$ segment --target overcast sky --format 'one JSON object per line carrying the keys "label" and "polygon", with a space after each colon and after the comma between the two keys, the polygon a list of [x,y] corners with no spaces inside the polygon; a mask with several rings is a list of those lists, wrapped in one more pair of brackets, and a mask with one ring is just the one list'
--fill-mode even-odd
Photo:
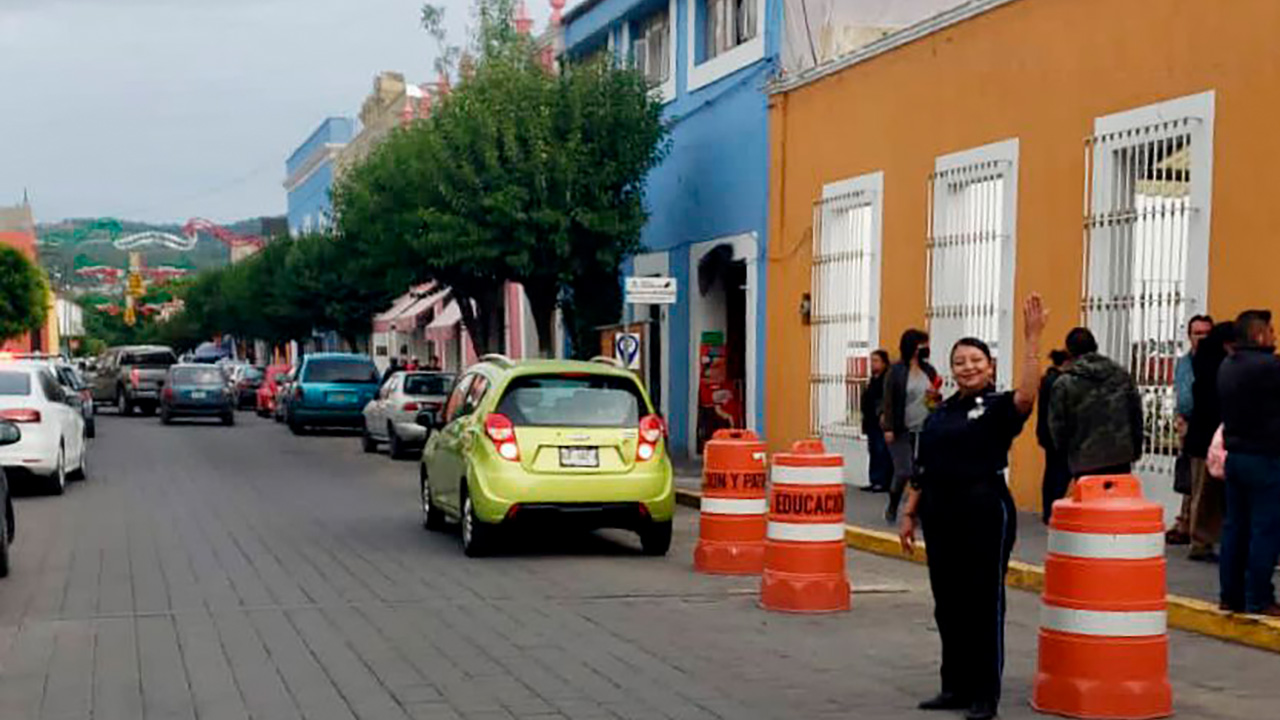
{"label": "overcast sky", "polygon": [[[356,115],[379,70],[398,70],[412,82],[429,81],[435,45],[418,26],[421,0],[0,0],[0,205],[16,204],[28,188],[38,222],[85,216],[109,216],[158,222],[182,222],[197,215],[221,222],[285,212],[284,161],[325,116]],[[443,0],[454,41],[463,43],[471,0]],[[539,32],[551,11],[545,0],[528,0]]]}

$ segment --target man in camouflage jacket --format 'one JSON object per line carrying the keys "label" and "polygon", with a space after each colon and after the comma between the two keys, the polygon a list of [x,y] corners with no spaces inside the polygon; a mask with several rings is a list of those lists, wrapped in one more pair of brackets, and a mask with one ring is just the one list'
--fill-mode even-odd
{"label": "man in camouflage jacket", "polygon": [[1049,421],[1054,446],[1066,452],[1072,478],[1093,474],[1121,474],[1130,472],[1132,465],[1142,454],[1144,434],[1141,397],[1130,373],[1113,361],[1098,353],[1097,341],[1086,328],[1075,328],[1067,336],[1067,349],[1071,359],[1066,369],[1053,385]]}

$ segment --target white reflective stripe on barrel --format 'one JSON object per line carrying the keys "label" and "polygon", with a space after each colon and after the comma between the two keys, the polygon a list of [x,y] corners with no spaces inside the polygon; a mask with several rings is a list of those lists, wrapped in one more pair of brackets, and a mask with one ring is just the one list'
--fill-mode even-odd
{"label": "white reflective stripe on barrel", "polygon": [[701,499],[701,511],[705,513],[728,515],[765,515],[768,509],[768,504],[766,498],[709,498],[704,495]]}
{"label": "white reflective stripe on barrel", "polygon": [[845,528],[843,523],[794,523],[769,521],[767,531],[768,539],[783,541],[814,542],[824,542],[843,541],[845,536]]}
{"label": "white reflective stripe on barrel", "polygon": [[1048,552],[1075,557],[1093,559],[1117,559],[1134,560],[1160,558],[1164,556],[1164,533],[1120,534],[1082,533],[1050,529],[1048,547]]}
{"label": "white reflective stripe on barrel", "polygon": [[791,466],[775,464],[772,469],[771,480],[774,485],[782,484],[793,485],[844,485],[843,466]]}
{"label": "white reflective stripe on barrel", "polygon": [[1081,610],[1046,604],[1041,605],[1041,629],[1093,636],[1116,637],[1144,637],[1164,635],[1167,631],[1167,614],[1163,611],[1136,611],[1130,612]]}

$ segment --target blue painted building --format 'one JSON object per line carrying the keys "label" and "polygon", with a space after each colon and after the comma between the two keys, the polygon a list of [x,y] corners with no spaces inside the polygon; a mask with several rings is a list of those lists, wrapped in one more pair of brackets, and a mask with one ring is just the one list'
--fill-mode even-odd
{"label": "blue painted building", "polygon": [[284,184],[287,193],[288,223],[290,233],[294,235],[327,227],[332,218],[332,206],[330,194],[335,174],[334,165],[337,154],[354,138],[355,122],[351,118],[332,117],[325,120],[290,156],[286,162],[286,178]]}
{"label": "blue painted building", "polygon": [[636,306],[637,318],[651,321],[651,363],[650,387],[668,421],[675,453],[694,456],[698,451],[699,408],[700,350],[703,339],[721,338],[724,342],[729,387],[736,393],[739,421],[752,428],[763,428],[763,345],[768,169],[767,102],[764,87],[777,71],[783,0],[586,0],[566,14],[564,24],[565,54],[570,63],[603,54],[645,73],[666,102],[665,115],[671,126],[671,155],[648,177],[647,200],[651,216],[642,238],[645,250],[632,260],[628,275],[675,277],[679,288],[678,302],[668,307]]}

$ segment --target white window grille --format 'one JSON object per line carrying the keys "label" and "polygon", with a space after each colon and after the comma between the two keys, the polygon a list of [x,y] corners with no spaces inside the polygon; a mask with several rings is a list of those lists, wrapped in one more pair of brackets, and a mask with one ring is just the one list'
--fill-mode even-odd
{"label": "white window grille", "polygon": [[1185,321],[1206,308],[1213,99],[1211,92],[1097,119],[1094,135],[1085,142],[1086,176],[1084,222],[1085,249],[1082,310],[1085,325],[1095,332],[1101,352],[1130,370],[1142,394],[1145,426],[1144,456],[1139,471],[1171,476],[1180,444],[1175,423],[1174,365],[1187,348]]}
{"label": "white window grille", "polygon": [[1011,387],[1011,372],[1006,366],[1012,351],[1018,143],[1014,139],[938,158],[929,181],[928,277],[926,314],[934,361],[948,389],[953,388],[948,355],[954,343],[964,337],[976,337],[989,344],[996,367],[996,383],[1003,388]]}
{"label": "white window grille", "polygon": [[814,216],[811,327],[811,431],[817,436],[863,438],[860,398],[870,377],[870,357],[879,338],[881,228],[883,173],[874,173],[826,186],[822,200],[815,203]]}

